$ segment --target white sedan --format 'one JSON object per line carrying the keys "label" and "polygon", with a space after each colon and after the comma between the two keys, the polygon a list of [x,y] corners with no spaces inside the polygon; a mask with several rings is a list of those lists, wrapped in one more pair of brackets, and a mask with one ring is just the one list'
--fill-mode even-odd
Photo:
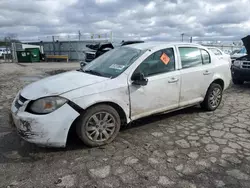
{"label": "white sedan", "polygon": [[107,144],[114,140],[119,132],[121,126],[140,118],[154,114],[163,113],[199,104],[205,109],[211,111],[215,110],[220,104],[224,90],[228,87],[231,80],[231,76],[230,67],[228,61],[220,60],[206,48],[202,46],[193,44],[163,43],[140,43],[116,48],[106,53],[94,60],[78,71],[73,71],[60,74],[32,83],[19,92],[14,100],[11,109],[14,122],[21,137],[30,142],[40,145],[58,147],[65,147],[70,128],[76,126],[77,133],[81,140],[87,145],[92,147]]}
{"label": "white sedan", "polygon": [[208,47],[208,49],[214,53],[219,59],[222,59],[229,62],[231,65],[231,59],[230,55],[225,53],[221,50],[219,48],[213,47]]}

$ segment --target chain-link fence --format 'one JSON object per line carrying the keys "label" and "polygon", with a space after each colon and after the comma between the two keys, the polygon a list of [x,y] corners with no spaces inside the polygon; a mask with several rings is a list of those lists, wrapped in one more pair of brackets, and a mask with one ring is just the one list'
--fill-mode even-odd
{"label": "chain-link fence", "polygon": [[58,41],[58,40],[50,42],[42,42],[44,41],[37,42],[21,43],[13,43],[12,46],[12,52],[13,61],[16,62],[18,61],[17,56],[17,51],[23,50],[26,48],[35,48],[39,48],[41,53],[47,55],[66,55],[70,61],[76,61],[85,60],[85,52],[91,50],[85,46],[88,44],[95,44],[99,43],[108,42],[108,40],[102,40],[91,40],[71,41]]}
{"label": "chain-link fence", "polygon": [[43,42],[62,41],[79,41],[94,40],[92,41],[101,40],[105,40],[112,41],[113,36],[112,33],[113,32],[101,33],[83,33],[80,31],[77,33],[73,34],[69,34],[51,35],[43,36],[29,37],[21,38],[22,41],[26,43],[35,42],[35,41],[38,42],[42,41]]}

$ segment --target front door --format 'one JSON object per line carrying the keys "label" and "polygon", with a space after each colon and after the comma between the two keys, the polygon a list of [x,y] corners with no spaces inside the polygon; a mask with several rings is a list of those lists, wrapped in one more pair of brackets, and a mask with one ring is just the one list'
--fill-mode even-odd
{"label": "front door", "polygon": [[176,69],[176,60],[174,50],[174,48],[167,48],[153,53],[140,64],[137,68],[134,73],[135,74],[139,72],[144,74],[148,81],[147,85],[143,86],[135,85],[132,82],[129,86],[130,97],[131,105],[131,119],[133,120],[149,115],[165,111],[172,109],[177,108],[179,104],[180,82],[180,71]]}

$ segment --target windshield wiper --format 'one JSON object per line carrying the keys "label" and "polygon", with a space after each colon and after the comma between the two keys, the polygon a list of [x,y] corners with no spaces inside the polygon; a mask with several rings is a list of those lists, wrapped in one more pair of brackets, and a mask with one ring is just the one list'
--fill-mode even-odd
{"label": "windshield wiper", "polygon": [[83,70],[83,72],[95,75],[99,76],[103,76],[101,73],[94,70]]}

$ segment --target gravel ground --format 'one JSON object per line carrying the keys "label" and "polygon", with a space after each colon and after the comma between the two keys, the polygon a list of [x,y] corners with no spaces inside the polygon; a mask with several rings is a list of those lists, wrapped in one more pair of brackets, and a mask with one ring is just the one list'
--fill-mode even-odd
{"label": "gravel ground", "polygon": [[66,68],[59,64],[20,65],[12,64],[0,64],[0,187],[79,187],[149,187],[153,188],[162,187],[185,188],[241,187],[250,188],[250,99],[250,83],[242,86],[233,86],[225,92],[222,104],[215,112],[204,112],[198,107],[193,107],[169,114],[154,116],[142,119],[133,123],[122,130],[114,142],[106,146],[91,149],[84,146],[73,133],[66,149],[51,149],[41,148],[21,140],[9,123],[9,111],[11,102],[18,90],[27,84],[50,74],[58,73],[62,70],[76,68],[78,64],[67,64]]}

